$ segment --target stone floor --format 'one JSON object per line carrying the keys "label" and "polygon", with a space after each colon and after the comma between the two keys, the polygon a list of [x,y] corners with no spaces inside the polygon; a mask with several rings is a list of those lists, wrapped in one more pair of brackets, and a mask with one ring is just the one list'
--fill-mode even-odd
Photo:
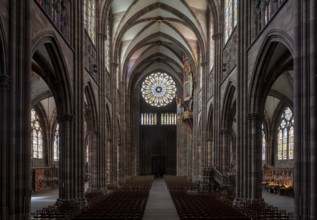
{"label": "stone floor", "polygon": [[178,220],[179,218],[175,207],[169,192],[165,183],[163,179],[162,178],[158,178],[154,180],[145,209],[145,214],[144,212],[143,220]]}
{"label": "stone floor", "polygon": [[57,189],[52,189],[40,192],[34,193],[32,193],[31,202],[31,213],[36,213],[36,210],[39,210],[45,207],[47,207],[54,204],[56,201],[58,197],[58,189],[56,188]]}
{"label": "stone floor", "polygon": [[279,210],[284,210],[287,212],[289,212],[294,213],[295,207],[294,201],[294,197],[285,195],[280,195],[268,192],[264,190],[262,192],[262,197],[266,203],[267,203],[274,206],[279,208]]}

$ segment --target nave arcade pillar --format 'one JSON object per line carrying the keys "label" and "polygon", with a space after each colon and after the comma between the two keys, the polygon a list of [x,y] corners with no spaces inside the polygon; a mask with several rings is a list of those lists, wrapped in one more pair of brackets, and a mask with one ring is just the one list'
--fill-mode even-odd
{"label": "nave arcade pillar", "polygon": [[112,139],[110,138],[108,138],[106,149],[106,156],[105,154],[106,162],[106,184],[108,184],[112,183],[113,180],[112,175],[112,165],[111,161],[112,155]]}
{"label": "nave arcade pillar", "polygon": [[99,139],[100,133],[96,130],[89,130],[88,133],[89,133],[88,144],[90,150],[89,153],[89,169],[90,173],[89,186],[89,190],[92,191],[96,191],[103,190],[106,186],[106,176],[105,178],[106,173],[105,152],[105,148],[101,146],[100,145]]}
{"label": "nave arcade pillar", "polygon": [[59,196],[58,203],[62,203],[66,201],[71,202],[84,204],[84,153],[83,144],[75,147],[74,140],[75,133],[74,125],[75,117],[71,114],[64,114],[59,118],[60,128],[60,154],[59,177]]}
{"label": "nave arcade pillar", "polygon": [[249,133],[250,131],[249,138],[250,138],[249,151],[251,171],[250,176],[251,180],[251,184],[250,199],[253,201],[262,201],[262,190],[261,186],[262,176],[262,156],[261,152],[262,148],[262,131],[261,127],[262,121],[263,116],[259,113],[250,113],[249,115],[248,113],[249,129]]}
{"label": "nave arcade pillar", "polygon": [[230,158],[229,151],[230,143],[231,133],[229,130],[223,129],[221,130],[220,131],[221,139],[222,143],[221,152],[222,157],[221,158],[221,170],[223,174],[224,174],[228,173],[229,169]]}
{"label": "nave arcade pillar", "polygon": [[0,219],[29,219],[30,210],[31,188],[31,152],[30,148],[31,134],[30,118],[31,112],[31,59],[32,55],[31,42],[31,1],[21,0],[12,0],[7,2],[0,10],[8,10],[8,20],[0,20],[8,29],[4,33],[8,33],[0,36],[0,104],[0,169],[1,175],[0,188]]}
{"label": "nave arcade pillar", "polygon": [[213,167],[214,165],[214,154],[213,143],[212,138],[208,138],[207,143],[207,166],[209,167]]}

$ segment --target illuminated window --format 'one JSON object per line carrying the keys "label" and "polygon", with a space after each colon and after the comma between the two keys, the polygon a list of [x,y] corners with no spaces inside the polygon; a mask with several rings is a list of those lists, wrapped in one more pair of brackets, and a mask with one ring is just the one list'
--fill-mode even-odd
{"label": "illuminated window", "polygon": [[159,107],[164,106],[165,106],[171,102],[174,98],[176,94],[176,85],[172,77],[164,73],[157,72],[150,75],[143,81],[141,90],[143,98],[144,98],[146,102],[153,106]]}
{"label": "illuminated window", "polygon": [[39,5],[45,12],[49,17],[54,24],[60,31],[65,38],[69,43],[70,40],[70,33],[69,35],[70,29],[70,12],[71,4],[69,0],[36,0]]}
{"label": "illuminated window", "polygon": [[237,24],[238,14],[238,0],[225,0],[224,17],[224,23],[225,31],[224,29],[225,35],[225,41],[226,43],[228,39],[232,33],[234,29]]}
{"label": "illuminated window", "polygon": [[59,145],[60,141],[59,130],[59,124],[57,124],[55,129],[54,136],[53,151],[53,157],[54,161],[58,161],[59,159]]}
{"label": "illuminated window", "polygon": [[258,18],[257,20],[256,18],[257,24],[257,32],[260,33],[260,32],[267,24],[272,18],[275,14],[282,6],[286,1],[287,0],[257,0],[255,4],[255,13]]}
{"label": "illuminated window", "polygon": [[278,154],[278,160],[289,160],[294,159],[294,123],[293,114],[291,110],[287,107],[284,111],[281,116],[281,121],[278,130],[278,148],[277,146]]}
{"label": "illuminated window", "polygon": [[267,145],[266,140],[266,135],[264,127],[264,124],[262,124],[262,160],[266,160],[266,149]]}
{"label": "illuminated window", "polygon": [[106,29],[106,36],[107,38],[104,45],[105,47],[105,66],[109,73],[110,69],[110,29],[109,24],[107,24]]}
{"label": "illuminated window", "polygon": [[43,142],[42,129],[40,124],[39,117],[35,110],[33,108],[31,111],[31,119],[32,137],[32,152],[33,158],[40,159],[44,158],[43,157]]}
{"label": "illuminated window", "polygon": [[157,125],[157,113],[142,113],[141,116],[141,125]]}
{"label": "illuminated window", "polygon": [[161,125],[176,125],[176,120],[177,122],[176,117],[177,117],[175,113],[161,113]]}
{"label": "illuminated window", "polygon": [[141,120],[141,125],[144,125],[144,114],[142,113],[140,118]]}
{"label": "illuminated window", "polygon": [[84,0],[84,26],[93,44],[97,43],[96,42],[96,1],[94,0]]}

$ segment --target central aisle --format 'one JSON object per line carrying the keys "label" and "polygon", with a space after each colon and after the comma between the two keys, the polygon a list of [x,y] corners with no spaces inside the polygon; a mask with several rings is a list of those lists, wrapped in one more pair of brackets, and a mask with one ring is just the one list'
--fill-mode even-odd
{"label": "central aisle", "polygon": [[155,178],[153,182],[152,187],[150,191],[148,200],[145,209],[143,220],[179,220],[179,218],[175,207],[169,192],[163,178]]}

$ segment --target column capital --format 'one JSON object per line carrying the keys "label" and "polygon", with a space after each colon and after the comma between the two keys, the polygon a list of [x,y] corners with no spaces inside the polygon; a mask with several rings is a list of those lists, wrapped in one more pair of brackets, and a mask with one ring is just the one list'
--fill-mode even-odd
{"label": "column capital", "polygon": [[113,61],[110,63],[115,67],[117,67],[119,64],[117,62]]}
{"label": "column capital", "polygon": [[202,67],[207,66],[208,62],[207,61],[203,61],[199,64],[201,64],[201,66],[204,66]]}
{"label": "column capital", "polygon": [[9,87],[10,81],[10,77],[6,75],[0,74],[0,88],[5,89],[7,89]]}
{"label": "column capital", "polygon": [[226,129],[221,129],[220,131],[220,135],[227,135],[231,134],[231,131]]}
{"label": "column capital", "polygon": [[254,113],[248,113],[248,120],[262,120],[263,119],[263,115],[257,112],[252,112]]}
{"label": "column capital", "polygon": [[75,115],[69,113],[65,113],[59,116],[57,116],[57,121],[60,122],[64,122],[69,121],[69,122],[74,120]]}
{"label": "column capital", "polygon": [[215,40],[220,39],[223,33],[221,32],[217,32],[219,33],[216,33],[212,35],[212,39]]}
{"label": "column capital", "polygon": [[90,134],[98,134],[101,132],[95,129],[89,129],[88,132]]}

